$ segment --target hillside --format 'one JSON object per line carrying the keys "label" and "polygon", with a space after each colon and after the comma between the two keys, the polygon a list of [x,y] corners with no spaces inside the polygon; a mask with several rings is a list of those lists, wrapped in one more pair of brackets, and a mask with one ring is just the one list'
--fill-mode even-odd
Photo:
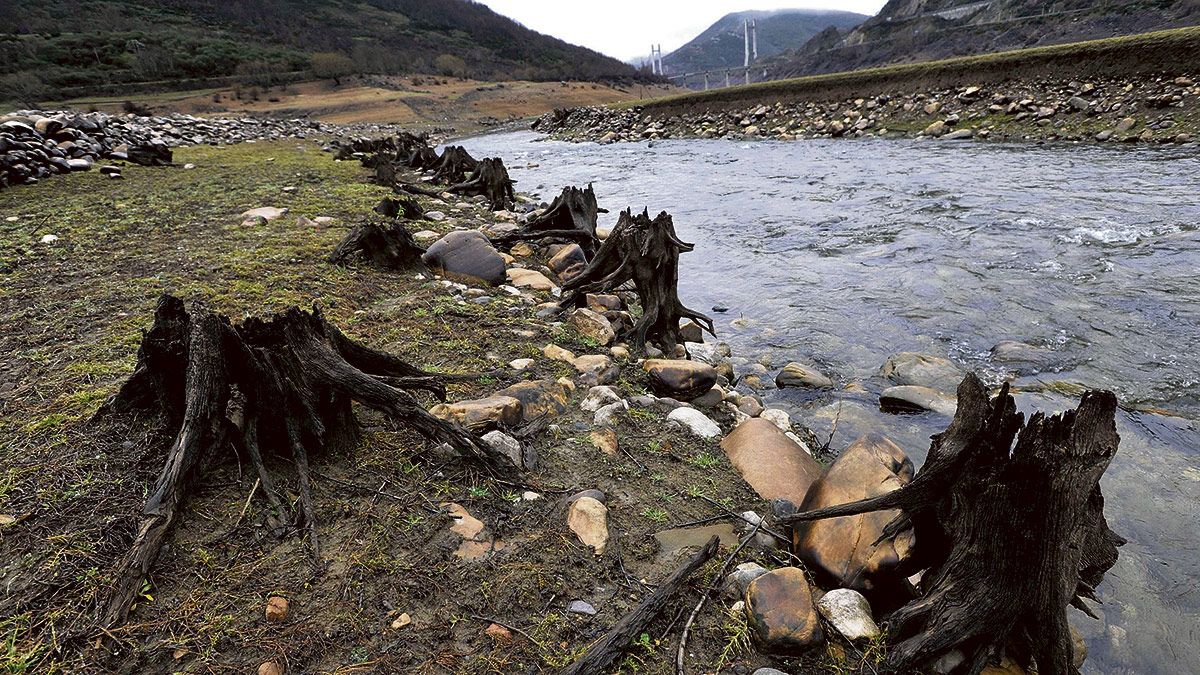
{"label": "hillside", "polygon": [[848,31],[826,31],[799,49],[784,53],[766,62],[771,79],[844,71],[895,63],[907,63],[1104,38],[1200,24],[1200,2],[1191,0],[890,0],[877,15]]}
{"label": "hillside", "polygon": [[123,93],[129,84],[150,83],[149,87],[201,86],[218,78],[236,76],[250,85],[296,79],[314,70],[328,78],[360,73],[382,74],[421,73],[471,77],[482,80],[583,80],[633,78],[637,72],[630,66],[600,54],[533,31],[470,0],[47,0],[36,3],[0,3],[0,100],[23,101],[98,92]]}
{"label": "hillside", "polygon": [[744,57],[744,20],[757,20],[759,58],[763,58],[801,47],[811,38],[831,26],[841,30],[849,30],[869,17],[851,12],[793,9],[772,11],[747,11],[727,14],[691,41],[662,58],[668,73],[684,73],[742,66]]}

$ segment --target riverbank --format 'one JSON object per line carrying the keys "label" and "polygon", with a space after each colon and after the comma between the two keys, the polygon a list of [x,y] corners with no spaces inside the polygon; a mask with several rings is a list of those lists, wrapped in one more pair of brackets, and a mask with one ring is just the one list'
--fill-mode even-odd
{"label": "riverbank", "polygon": [[[327,264],[328,252],[391,191],[367,182],[364,168],[323,151],[331,138],[312,138],[176,148],[173,167],[125,166],[121,182],[92,171],[0,192],[4,279],[0,315],[9,327],[0,344],[9,355],[0,376],[3,447],[0,631],[9,647],[1,657],[6,669],[64,672],[217,670],[306,672],[362,667],[393,672],[506,672],[554,669],[572,661],[704,540],[716,533],[729,552],[747,532],[743,517],[771,516],[771,504],[742,479],[719,441],[752,414],[758,431],[816,467],[800,443],[817,444],[783,412],[766,409],[748,384],[734,390],[730,357],[719,345],[700,346],[717,387],[691,403],[651,394],[644,364],[603,330],[617,297],[595,298],[587,322],[541,311],[557,294],[550,247],[514,247],[503,286]],[[232,461],[205,468],[126,625],[102,632],[90,621],[134,532],[146,489],[157,474],[172,431],[144,418],[92,418],[133,369],[139,342],[162,292],[197,301],[235,320],[315,304],[349,337],[435,371],[491,373],[449,385],[449,417],[475,410],[485,429],[498,413],[509,433],[548,414],[540,430],[524,437],[491,436],[497,443],[523,445],[521,482],[500,482],[438,454],[411,431],[364,412],[364,439],[352,454],[313,458],[314,482],[323,565],[313,570],[299,533],[278,540],[267,532],[269,507],[245,463]],[[751,648],[746,616],[716,606],[698,616],[688,648],[689,664],[749,670],[761,666],[843,672],[880,659],[878,644],[852,643],[833,631],[804,657],[770,657]],[[492,212],[470,200],[423,197],[419,241],[430,242],[456,230],[507,231],[534,205],[526,198],[517,212]],[[666,673],[673,661],[680,618],[668,611],[631,650],[623,668]],[[795,570],[786,543],[760,534],[737,561]],[[720,558],[704,568],[678,602],[690,607],[715,577]],[[578,526],[572,496],[587,497],[589,508]],[[267,464],[287,477],[291,466],[280,457]],[[480,401],[512,398],[499,408]]]}
{"label": "riverbank", "polygon": [[1200,54],[1200,29],[1181,29],[1156,34],[786,80],[664,98],[638,105],[582,108],[546,114],[534,128],[563,140],[611,142],[664,138],[771,139],[905,137],[1015,141],[1086,141],[1144,143],[1189,143],[1200,137],[1200,75],[1190,54]]}

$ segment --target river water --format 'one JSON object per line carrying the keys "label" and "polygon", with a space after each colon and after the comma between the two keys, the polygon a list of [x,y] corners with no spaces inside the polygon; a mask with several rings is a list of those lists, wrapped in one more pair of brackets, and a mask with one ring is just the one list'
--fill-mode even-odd
{"label": "river water", "polygon": [[[932,413],[899,417],[878,411],[879,367],[891,353],[917,351],[946,356],[994,383],[1012,378],[1022,410],[1062,410],[1079,386],[1112,389],[1123,403],[1118,422],[1122,445],[1103,482],[1110,526],[1129,541],[1100,590],[1099,622],[1071,610],[1090,647],[1084,673],[1200,673],[1200,268],[1200,154],[1193,149],[1078,147],[874,140],[734,143],[726,141],[679,140],[609,145],[559,143],[524,131],[461,140],[473,156],[502,156],[521,190],[549,200],[565,185],[594,183],[602,208],[601,227],[611,227],[624,207],[670,212],[680,237],[697,245],[680,263],[680,290],[683,303],[715,317],[719,335],[738,355],[767,359],[776,369],[790,360],[809,360],[840,383],[861,383],[869,393],[767,392],[766,399],[841,448],[865,431],[881,431],[901,444],[918,464],[925,458],[929,435],[943,429],[949,419]],[[1033,364],[1005,362],[991,355],[993,344],[1013,339],[1041,347]]]}

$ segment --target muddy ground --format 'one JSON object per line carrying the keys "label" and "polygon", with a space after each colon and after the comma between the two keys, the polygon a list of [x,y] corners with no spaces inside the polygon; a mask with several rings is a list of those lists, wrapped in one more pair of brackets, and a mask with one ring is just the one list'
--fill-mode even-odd
{"label": "muddy ground", "polygon": [[[589,443],[592,416],[578,408],[585,386],[533,445],[542,462],[519,482],[499,482],[464,464],[445,463],[414,433],[359,408],[366,433],[353,455],[313,457],[321,560],[315,567],[301,535],[273,538],[265,526],[265,503],[250,465],[234,454],[204,469],[127,625],[101,631],[92,622],[117,560],[130,544],[147,488],[157,476],[173,431],[154,419],[91,417],[132,371],[142,330],[149,329],[155,300],[164,292],[205,302],[234,320],[316,303],[348,336],[428,368],[456,373],[491,371],[516,358],[535,358],[532,368],[451,386],[450,401],[483,396],[518,380],[573,377],[571,366],[541,356],[550,342],[582,354],[602,350],[561,324],[537,318],[517,297],[489,288],[490,304],[464,303],[436,279],[327,264],[324,257],[387,191],[369,184],[357,163],[337,161],[314,140],[179,149],[171,168],[127,167],[120,182],[90,171],[0,193],[0,469],[0,628],[0,668],[6,672],[246,673],[275,660],[290,672],[471,673],[548,673],[572,661],[694,549],[663,554],[652,534],[707,518],[741,529],[729,511],[770,511],[731,467],[716,442],[702,442],[665,424],[664,413],[633,409],[616,427],[622,452],[608,457]],[[766,664],[797,672],[869,672],[879,654],[836,642],[801,662],[773,660],[750,649],[744,619],[724,612],[730,601],[718,598],[701,615],[688,646],[689,672],[747,673]],[[727,545],[629,651],[618,672],[670,673],[682,622],[733,548]],[[607,493],[611,545],[598,557],[566,528],[562,498],[589,487]],[[507,546],[479,562],[458,559],[443,502],[461,503]],[[438,231],[480,226],[494,217],[483,209],[421,199],[450,218],[422,225]],[[798,563],[784,551],[747,549],[734,562],[757,561],[768,567]],[[261,225],[243,225],[239,213],[261,206],[287,207],[288,215]],[[645,376],[632,362],[621,362],[623,395],[645,392]],[[263,618],[271,594],[290,600],[289,618],[278,625]],[[278,457],[270,467],[294,491],[294,468]],[[599,611],[591,617],[565,611],[570,600],[586,600]],[[332,217],[326,226],[297,219]],[[403,612],[413,623],[392,628]],[[485,633],[493,621],[508,628]]]}

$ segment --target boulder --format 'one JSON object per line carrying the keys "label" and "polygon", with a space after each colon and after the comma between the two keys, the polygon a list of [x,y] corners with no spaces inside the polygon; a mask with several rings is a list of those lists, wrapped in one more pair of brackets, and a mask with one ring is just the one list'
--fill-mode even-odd
{"label": "boulder", "polygon": [[795,504],[802,503],[812,484],[821,476],[822,468],[804,448],[797,444],[773,423],[763,418],[751,418],[742,423],[721,442],[721,448],[739,473],[761,498],[766,500],[785,499]]}
{"label": "boulder", "polygon": [[563,282],[570,280],[586,267],[587,261],[583,251],[578,244],[569,244],[557,252],[548,260],[547,265]]}
{"label": "boulder", "polygon": [[512,427],[522,422],[522,401],[514,396],[498,394],[483,399],[471,400],[436,405],[429,412],[440,419],[457,421],[478,434],[501,426]]}
{"label": "boulder", "polygon": [[570,363],[574,361],[576,357],[571,351],[554,344],[550,344],[543,348],[543,354],[550,359]]}
{"label": "boulder", "polygon": [[607,526],[607,509],[603,503],[591,496],[584,496],[576,499],[569,505],[567,522],[569,527],[575,534],[580,542],[592,548],[596,555],[601,555],[606,547],[609,536]]}
{"label": "boulder", "polygon": [[691,319],[687,319],[680,324],[679,335],[680,339],[686,343],[703,343],[703,328],[697,323]]}
{"label": "boulder", "polygon": [[506,277],[512,285],[518,288],[527,288],[539,291],[550,291],[557,287],[552,281],[540,272],[528,269],[514,267],[506,270]]}
{"label": "boulder", "polygon": [[[821,582],[858,591],[870,597],[875,592],[888,594],[905,591],[907,582],[897,569],[911,554],[914,541],[910,530],[876,544],[887,524],[897,515],[897,511],[882,511],[866,514],[796,524],[793,536],[794,550]],[[805,511],[846,503],[887,493],[910,482],[914,472],[913,464],[899,447],[881,435],[869,434],[856,440],[812,484],[798,510]]]}
{"label": "boulder", "polygon": [[588,393],[580,404],[581,409],[588,412],[594,412],[607,405],[621,402],[621,397],[612,387],[606,386],[594,386],[589,389]]}
{"label": "boulder", "polygon": [[880,405],[883,410],[889,412],[912,412],[933,411],[944,415],[953,416],[957,408],[957,398],[941,391],[927,387],[904,385],[886,388],[880,395]]}
{"label": "boulder", "polygon": [[790,387],[813,388],[823,389],[835,386],[831,379],[813,367],[799,362],[789,362],[778,374],[775,379],[777,387],[781,388]]}
{"label": "boulder", "polygon": [[818,611],[831,625],[849,641],[868,640],[879,638],[881,631],[872,616],[871,606],[863,595],[851,589],[835,589],[823,595],[817,603]]}
{"label": "boulder", "polygon": [[803,652],[821,643],[824,638],[808,582],[803,571],[795,567],[783,567],[759,576],[749,583],[744,596],[746,614],[755,639],[764,650],[771,653],[794,654]]}
{"label": "boulder", "polygon": [[432,269],[436,270],[448,277],[485,283],[495,286],[503,283],[506,278],[505,260],[496,250],[484,235],[475,231],[455,231],[447,234],[432,244],[422,257],[423,262]]}
{"label": "boulder", "polygon": [[528,422],[540,417],[557,415],[565,411],[567,407],[568,395],[562,384],[552,380],[539,380],[518,383],[496,392],[495,396],[504,397],[510,397],[518,400],[521,405],[521,421]]}
{"label": "boulder", "polygon": [[680,407],[671,411],[667,417],[668,421],[681,425],[699,437],[706,440],[721,436],[721,429],[714,421],[695,408]]}
{"label": "boulder", "polygon": [[703,395],[715,385],[717,380],[717,371],[710,365],[696,361],[665,359],[649,359],[643,362],[643,368],[649,375],[651,389],[656,395],[674,398],[681,401],[690,401]]}
{"label": "boulder", "polygon": [[589,384],[604,385],[616,380],[620,371],[613,363],[609,356],[601,355],[582,355],[573,360],[572,364],[583,377],[585,382]]}
{"label": "boulder", "polygon": [[528,468],[523,452],[522,444],[515,438],[498,430],[492,430],[483,435],[482,439],[486,442],[495,450],[502,453],[508,457],[517,468]]}
{"label": "boulder", "polygon": [[611,344],[617,339],[610,321],[603,316],[589,309],[583,308],[577,308],[571,312],[568,319],[571,326],[583,336],[594,341],[603,347]]}
{"label": "boulder", "polygon": [[911,385],[927,387],[947,392],[954,392],[965,375],[963,371],[946,358],[912,352],[902,352],[889,357],[881,368],[880,375],[898,385]]}

